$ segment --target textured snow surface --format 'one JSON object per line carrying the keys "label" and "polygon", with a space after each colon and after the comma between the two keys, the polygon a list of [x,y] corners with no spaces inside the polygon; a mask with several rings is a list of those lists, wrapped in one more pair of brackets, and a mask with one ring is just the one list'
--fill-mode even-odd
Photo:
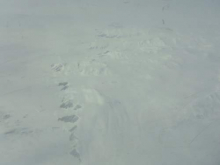
{"label": "textured snow surface", "polygon": [[18,0],[0,0],[0,152],[0,165],[220,165],[220,140],[220,31],[220,2],[216,0],[101,0]]}

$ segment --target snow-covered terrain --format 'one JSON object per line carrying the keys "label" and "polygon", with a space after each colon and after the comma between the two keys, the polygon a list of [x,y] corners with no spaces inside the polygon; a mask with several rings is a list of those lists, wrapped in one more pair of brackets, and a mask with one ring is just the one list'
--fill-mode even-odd
{"label": "snow-covered terrain", "polygon": [[220,0],[89,0],[0,0],[0,7],[0,165],[220,165],[220,160],[220,23]]}

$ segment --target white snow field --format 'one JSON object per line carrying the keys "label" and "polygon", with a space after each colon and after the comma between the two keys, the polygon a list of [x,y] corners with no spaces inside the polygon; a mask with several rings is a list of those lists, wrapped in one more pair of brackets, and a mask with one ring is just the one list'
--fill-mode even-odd
{"label": "white snow field", "polygon": [[0,0],[0,165],[220,165],[220,0],[215,0]]}

